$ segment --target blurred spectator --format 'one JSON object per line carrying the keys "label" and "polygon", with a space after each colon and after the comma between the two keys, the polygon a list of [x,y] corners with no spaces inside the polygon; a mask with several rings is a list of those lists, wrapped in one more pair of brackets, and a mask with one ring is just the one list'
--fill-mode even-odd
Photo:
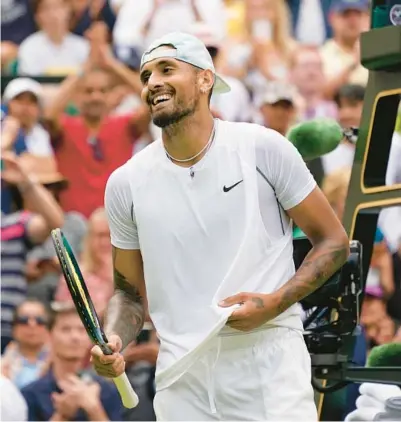
{"label": "blurred spectator", "polygon": [[29,0],[5,0],[1,2],[1,26],[2,50],[4,42],[10,42],[18,46],[24,39],[36,30],[31,5]]}
{"label": "blurred spectator", "polygon": [[40,30],[26,38],[20,47],[18,55],[18,73],[25,75],[65,75],[77,71],[87,58],[89,51],[89,46],[88,41],[81,37],[71,33],[68,28],[69,21],[70,6],[68,0],[33,0],[33,11]]}
{"label": "blurred spectator", "polygon": [[[106,215],[104,208],[99,208],[93,212],[88,221],[88,229],[84,240],[80,262],[80,267],[90,294],[97,312],[102,316],[114,291],[112,261],[112,251],[110,239],[110,232]],[[56,302],[73,302],[67,286],[62,276],[59,282],[55,298]]]}
{"label": "blurred spectator", "polygon": [[126,372],[131,384],[138,395],[139,399],[139,404],[135,409],[126,410],[124,420],[131,421],[155,421],[156,419],[153,407],[153,400],[155,393],[154,379],[155,371],[155,367],[159,349],[159,344],[156,333],[152,324],[148,321],[139,335],[136,342],[132,342],[125,348],[123,353],[126,363]]}
{"label": "blurred spectator", "polygon": [[340,168],[325,176],[322,186],[322,190],[339,219],[342,220],[343,216],[348,189],[349,183],[351,176],[352,166]]}
{"label": "blurred spectator", "polygon": [[141,53],[154,40],[169,32],[176,31],[180,31],[189,32],[193,23],[202,21],[212,26],[213,30],[216,31],[221,40],[225,34],[225,17],[223,0],[143,0],[139,2],[127,1],[123,3],[119,12],[113,34],[114,43],[119,46],[127,46],[136,47]]}
{"label": "blurred spectator", "polygon": [[[399,245],[399,240],[401,236],[401,206],[392,206],[394,207],[389,207],[382,210],[379,217],[379,224],[386,238],[389,247],[392,252],[397,252]],[[397,132],[394,132],[388,161],[386,177],[386,185],[401,184],[401,134]],[[399,279],[401,282],[401,275]]]}
{"label": "blurred spectator", "polygon": [[0,404],[0,415],[2,421],[15,421],[19,422],[28,420],[28,411],[27,404],[24,398],[18,389],[6,376],[0,375],[0,389],[2,394]]}
{"label": "blurred spectator", "polygon": [[[38,299],[48,306],[54,299],[54,297],[60,275],[60,268],[51,237],[49,237],[43,244],[32,249],[27,255],[26,276],[29,282],[27,291],[28,297]],[[59,204],[60,193],[67,188],[68,182],[57,170],[55,161],[53,157],[30,157],[29,161],[30,171]],[[86,220],[81,214],[74,212],[64,212],[64,223],[62,229],[73,249],[78,255],[81,251],[82,241],[86,231]],[[24,156],[24,162],[26,163],[28,157]]]}
{"label": "blurred spectator", "polygon": [[22,389],[22,393],[28,405],[30,421],[65,421],[70,420],[81,421],[122,420],[121,400],[113,383],[87,371],[83,371],[82,363],[90,346],[89,339],[78,315],[74,307],[63,307],[58,304],[50,321],[50,344],[52,352],[51,367],[47,374]]}
{"label": "blurred spectator", "polygon": [[367,275],[366,282],[367,288],[373,288],[380,289],[382,293],[382,297],[385,299],[389,299],[394,293],[395,287],[393,276],[393,272],[392,257],[389,251],[383,234],[379,228],[376,232],[371,260],[369,271]]}
{"label": "blurred spectator", "polygon": [[[93,210],[103,205],[105,184],[110,174],[132,156],[134,144],[148,128],[150,119],[147,109],[144,105],[129,114],[123,115],[110,114],[108,95],[116,77],[130,87],[133,92],[140,93],[141,87],[138,74],[130,70],[113,57],[107,45],[101,45],[95,50],[79,75],[72,75],[63,81],[56,96],[45,112],[46,118],[51,134],[59,170],[69,180],[69,188],[60,197],[62,206],[65,211],[76,211],[88,218]],[[78,106],[81,114],[77,116],[68,116],[63,113],[68,102],[75,94],[78,98]]]}
{"label": "blurred spectator", "polygon": [[[25,78],[15,78],[6,87],[3,96],[3,101],[7,108],[7,115],[2,126],[2,131],[3,141],[1,146],[2,150],[12,150],[18,155],[25,151],[38,156],[52,156],[53,153],[48,132],[43,127],[40,122],[41,112],[41,106],[43,106],[43,93],[41,85],[33,79]],[[9,121],[13,121],[11,126]]]}
{"label": "blurred spectator", "polygon": [[369,0],[333,0],[330,12],[330,20],[333,30],[333,39],[328,40],[321,49],[325,74],[327,78],[325,93],[328,98],[332,98],[341,86],[348,83],[366,85],[368,77],[368,70],[361,65],[360,58],[359,42],[361,33],[369,29]]}
{"label": "blurred spectator", "polygon": [[[401,325],[401,305],[400,307],[401,299],[401,236],[398,240],[398,245],[397,250],[393,253],[392,257],[393,263],[393,273],[395,285],[395,290],[394,294],[389,301],[388,305],[388,309],[389,315],[395,318]],[[399,340],[401,341],[401,335]],[[399,334],[401,334],[401,329]]]}
{"label": "blurred spectator", "polygon": [[[238,79],[230,76],[223,75],[224,79],[230,85],[231,91],[223,95],[212,95],[211,100],[211,108],[214,115],[228,121],[247,122],[251,122],[252,112],[252,106],[249,94],[242,82]],[[218,72],[219,61],[221,50],[221,42],[212,27],[202,23],[195,23],[192,27],[191,33],[204,42],[213,60],[214,65]]]}
{"label": "blurred spectator", "polygon": [[[342,128],[359,128],[361,121],[365,90],[364,86],[348,84],[341,87],[335,97],[338,108],[338,121]],[[356,144],[345,137],[338,147],[333,151],[321,157],[325,174],[329,174],[343,167],[352,167],[354,159]],[[389,247],[392,253],[397,249],[397,243],[398,239],[401,234],[401,226],[398,221],[401,221],[401,207],[399,206],[384,208],[380,213],[379,218],[378,225],[385,235]],[[393,135],[389,157],[386,176],[386,184],[390,185],[398,183],[401,183],[401,135],[395,131]]]}
{"label": "blurred spectator", "polygon": [[62,211],[51,195],[39,184],[28,175],[17,158],[11,152],[4,152],[2,156],[3,167],[1,175],[3,180],[10,184],[17,186],[24,203],[22,208],[31,212],[16,212],[6,216],[2,215],[1,222],[1,275],[2,279],[1,288],[1,348],[2,352],[7,345],[12,339],[12,325],[14,310],[26,297],[27,285],[24,271],[27,252],[35,245],[42,243],[49,236],[51,229],[63,226],[63,215]]}
{"label": "blurred spectator", "polygon": [[325,82],[325,76],[323,70],[323,62],[319,51],[316,47],[306,46],[299,46],[293,55],[291,62],[291,81],[297,89],[302,101],[298,117],[302,121],[317,118],[337,118],[337,108],[334,102],[326,100],[323,95],[323,91]]}
{"label": "blurred spectator", "polygon": [[241,39],[226,42],[225,55],[221,70],[225,74],[243,79],[254,95],[256,101],[260,100],[258,93],[263,92],[268,81],[280,80],[284,81],[288,79],[288,68],[291,56],[294,51],[296,44],[291,37],[289,12],[285,0],[246,0],[245,19],[246,35]]}
{"label": "blurred spectator", "polygon": [[10,71],[14,61],[16,60],[18,53],[18,47],[24,39],[36,31],[36,28],[30,2],[29,0],[3,0],[1,3],[1,67],[2,71]]}
{"label": "blurred spectator", "polygon": [[2,374],[6,376],[20,389],[39,378],[47,368],[49,356],[48,339],[48,313],[43,303],[35,300],[26,300],[19,305],[16,309],[13,321],[13,341],[9,343],[3,354],[1,364]]}
{"label": "blurred spectator", "polygon": [[111,36],[114,26],[116,20],[116,16],[110,4],[109,0],[93,0],[89,2],[86,0],[70,0],[71,11],[70,20],[70,30],[77,35],[83,36],[90,27],[94,21],[103,21],[107,26],[108,32],[108,36]]}
{"label": "blurred spectator", "polygon": [[278,82],[273,82],[268,85],[260,104],[260,111],[263,121],[263,125],[278,132],[283,135],[285,135],[290,127],[294,122],[296,118],[296,96],[294,88],[286,84]]}
{"label": "blurred spectator", "polygon": [[388,315],[386,311],[386,303],[383,299],[380,289],[370,288],[367,287],[365,293],[364,301],[363,302],[360,320],[365,329],[367,339],[370,343],[370,347],[377,345],[391,342],[396,334],[396,329],[395,324]]}
{"label": "blurred spectator", "polygon": [[329,22],[329,10],[332,0],[287,0],[288,5],[291,13],[293,32],[296,38],[300,43],[310,45],[321,45],[328,38],[332,36],[332,32]]}
{"label": "blurred spectator", "polygon": [[[338,122],[342,128],[351,128],[349,127],[359,128],[362,115],[365,88],[360,85],[345,85],[340,88],[335,98],[338,108]],[[347,138],[345,138],[336,149],[328,154],[324,155],[322,158],[325,174],[329,174],[342,167],[352,167],[355,153],[355,144],[351,143]]]}
{"label": "blurred spectator", "polygon": [[388,164],[387,172],[386,177],[386,184],[389,185],[397,184],[401,184],[401,134],[397,132],[394,132],[392,142]]}

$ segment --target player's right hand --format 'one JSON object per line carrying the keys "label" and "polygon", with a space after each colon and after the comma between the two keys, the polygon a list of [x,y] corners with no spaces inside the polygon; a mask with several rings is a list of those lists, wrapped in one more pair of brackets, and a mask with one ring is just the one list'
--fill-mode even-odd
{"label": "player's right hand", "polygon": [[97,374],[104,377],[109,378],[116,378],[124,372],[125,368],[125,362],[123,357],[120,353],[122,346],[122,342],[119,336],[113,335],[109,337],[108,345],[114,353],[111,355],[104,355],[100,347],[96,345],[91,350],[91,361]]}

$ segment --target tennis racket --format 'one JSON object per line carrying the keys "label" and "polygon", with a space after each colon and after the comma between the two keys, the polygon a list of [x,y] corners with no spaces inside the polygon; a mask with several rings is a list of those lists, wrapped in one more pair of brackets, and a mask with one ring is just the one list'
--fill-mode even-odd
{"label": "tennis racket", "polygon": [[[76,308],[78,313],[89,336],[93,343],[99,346],[105,355],[109,355],[113,353],[107,344],[108,341],[100,325],[99,319],[86,286],[81,272],[70,245],[60,229],[56,229],[51,232],[52,239],[59,262],[66,282]],[[137,406],[139,400],[128,379],[126,373],[124,373],[113,379],[122,401],[124,407],[131,409]]]}

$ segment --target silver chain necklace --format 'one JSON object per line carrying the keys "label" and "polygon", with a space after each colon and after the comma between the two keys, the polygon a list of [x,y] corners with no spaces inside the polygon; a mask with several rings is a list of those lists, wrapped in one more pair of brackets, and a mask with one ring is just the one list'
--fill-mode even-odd
{"label": "silver chain necklace", "polygon": [[215,121],[214,122],[212,132],[209,140],[207,144],[197,153],[193,156],[189,158],[185,159],[177,159],[170,155],[166,149],[165,147],[164,147],[166,155],[171,161],[175,161],[181,163],[189,162],[193,160],[203,153],[206,150],[210,147],[214,139],[215,131],[215,126],[216,128]]}

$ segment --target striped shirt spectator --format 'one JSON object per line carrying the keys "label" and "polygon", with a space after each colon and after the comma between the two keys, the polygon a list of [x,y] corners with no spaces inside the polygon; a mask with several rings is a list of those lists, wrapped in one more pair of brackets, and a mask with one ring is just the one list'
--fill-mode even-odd
{"label": "striped shirt spectator", "polygon": [[1,276],[2,280],[1,287],[1,348],[2,354],[5,347],[11,339],[12,333],[12,325],[14,310],[26,297],[27,285],[25,275],[25,261],[27,253],[33,246],[28,237],[28,229],[29,213],[23,212],[18,212],[8,215],[2,215],[1,222]]}

